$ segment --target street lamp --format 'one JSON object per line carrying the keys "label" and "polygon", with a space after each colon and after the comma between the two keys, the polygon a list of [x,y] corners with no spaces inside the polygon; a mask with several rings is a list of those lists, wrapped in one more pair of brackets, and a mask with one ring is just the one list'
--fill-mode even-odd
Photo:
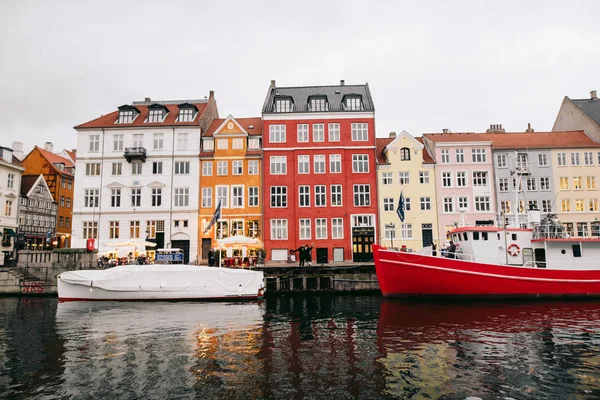
{"label": "street lamp", "polygon": [[394,246],[393,241],[395,234],[395,224],[393,223],[388,223],[390,224],[386,224],[386,228],[390,229],[391,231],[390,237],[391,241],[391,247],[393,248]]}

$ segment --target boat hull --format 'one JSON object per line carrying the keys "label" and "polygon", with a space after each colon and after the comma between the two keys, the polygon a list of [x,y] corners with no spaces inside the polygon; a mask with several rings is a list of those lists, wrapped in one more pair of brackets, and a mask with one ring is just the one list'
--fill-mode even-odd
{"label": "boat hull", "polygon": [[255,300],[263,297],[264,291],[264,277],[262,272],[239,269],[219,268],[192,266],[160,266],[122,266],[101,270],[86,270],[65,272],[58,276],[58,291],[59,301],[141,301],[164,300]]}
{"label": "boat hull", "polygon": [[414,253],[400,252],[384,249],[379,246],[374,246],[374,252],[376,271],[381,291],[385,297],[417,296],[455,296],[502,297],[600,296],[600,270],[575,270],[534,268],[488,264],[430,256]]}

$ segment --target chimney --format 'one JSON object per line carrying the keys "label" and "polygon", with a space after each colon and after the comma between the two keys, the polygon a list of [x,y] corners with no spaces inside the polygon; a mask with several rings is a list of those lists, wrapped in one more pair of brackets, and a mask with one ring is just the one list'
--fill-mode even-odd
{"label": "chimney", "polygon": [[390,132],[389,134],[389,138],[396,138],[396,132]]}
{"label": "chimney", "polygon": [[45,142],[44,145],[44,150],[48,151],[49,152],[53,152],[53,146],[52,142]]}
{"label": "chimney", "polygon": [[345,84],[345,80],[340,80],[340,86],[344,86]]}
{"label": "chimney", "polygon": [[534,130],[535,129],[531,128],[531,124],[529,123],[528,123],[528,127],[526,131],[527,132],[534,132]]}
{"label": "chimney", "polygon": [[489,129],[486,130],[486,133],[504,133],[505,131],[502,126],[502,124],[491,124]]}
{"label": "chimney", "polygon": [[210,90],[209,93],[209,98],[214,98],[214,90]]}
{"label": "chimney", "polygon": [[149,97],[145,97],[145,100],[144,101],[149,103],[150,101],[151,103],[151,98]]}
{"label": "chimney", "polygon": [[23,143],[21,142],[13,142],[12,145],[13,155],[22,161],[24,158],[23,147]]}
{"label": "chimney", "polygon": [[442,133],[450,133],[450,130],[448,128],[444,128],[443,130],[442,128]]}
{"label": "chimney", "polygon": [[598,100],[597,92],[598,91],[594,90],[590,92],[590,96],[591,100],[596,101]]}
{"label": "chimney", "polygon": [[271,88],[275,88],[276,86],[276,80],[271,80]]}

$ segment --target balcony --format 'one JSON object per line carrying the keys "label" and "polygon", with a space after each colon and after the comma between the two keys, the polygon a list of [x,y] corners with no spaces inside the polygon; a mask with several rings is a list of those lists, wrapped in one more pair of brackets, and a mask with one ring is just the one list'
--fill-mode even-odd
{"label": "balcony", "polygon": [[143,147],[128,147],[130,148],[125,148],[124,155],[124,156],[129,163],[130,163],[134,160],[140,160],[144,163],[147,157],[146,149]]}

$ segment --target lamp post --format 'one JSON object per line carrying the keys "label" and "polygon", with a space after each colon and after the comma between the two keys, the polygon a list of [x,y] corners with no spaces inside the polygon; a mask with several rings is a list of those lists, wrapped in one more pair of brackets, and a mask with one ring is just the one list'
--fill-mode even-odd
{"label": "lamp post", "polygon": [[390,224],[386,224],[386,228],[390,229],[391,231],[390,237],[391,241],[391,247],[393,248],[394,246],[393,241],[395,234],[395,227],[396,227],[394,223],[388,223]]}

